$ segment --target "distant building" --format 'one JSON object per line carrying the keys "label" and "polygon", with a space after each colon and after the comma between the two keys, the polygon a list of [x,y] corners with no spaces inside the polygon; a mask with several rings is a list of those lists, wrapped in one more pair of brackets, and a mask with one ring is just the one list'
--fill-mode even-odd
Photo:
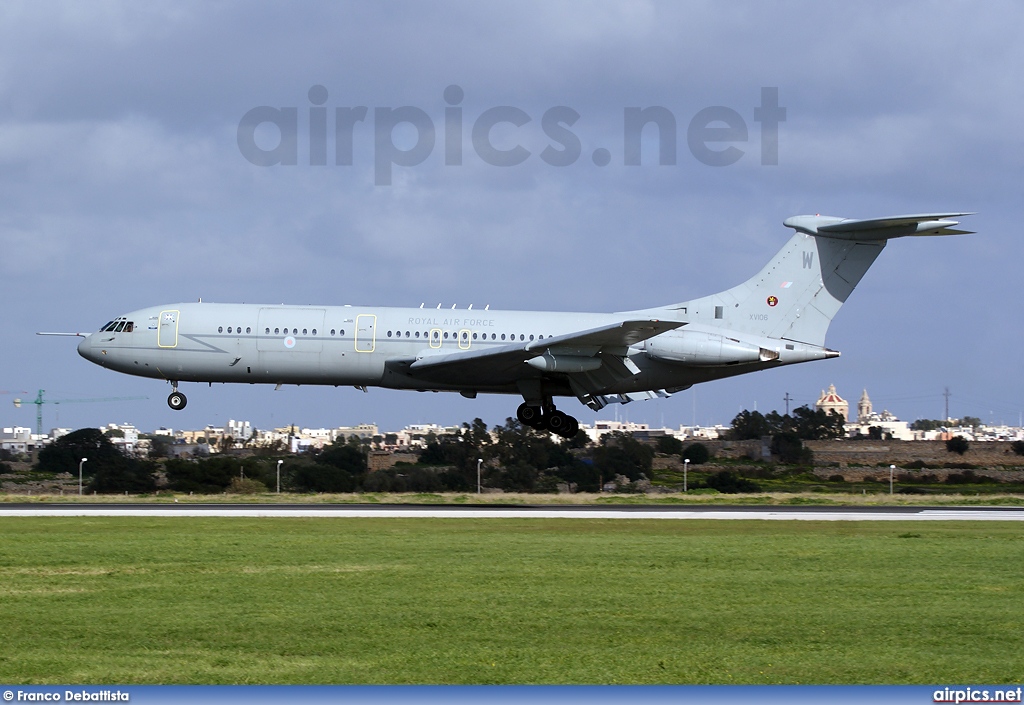
{"label": "distant building", "polygon": [[862,396],[858,403],[858,412],[857,423],[866,423],[872,414],[872,405],[865,387],[863,391]]}
{"label": "distant building", "polygon": [[914,440],[914,433],[906,422],[900,420],[888,410],[884,410],[880,413],[874,412],[871,401],[865,388],[858,403],[858,414],[856,423],[850,423],[846,425],[847,435],[851,437],[870,437],[872,428],[880,429],[883,439],[888,438],[899,440]]}
{"label": "distant building", "polygon": [[828,413],[834,411],[842,416],[845,422],[849,421],[848,415],[849,409],[849,405],[847,401],[838,396],[834,384],[829,386],[828,392],[822,391],[821,397],[816,403],[816,409]]}

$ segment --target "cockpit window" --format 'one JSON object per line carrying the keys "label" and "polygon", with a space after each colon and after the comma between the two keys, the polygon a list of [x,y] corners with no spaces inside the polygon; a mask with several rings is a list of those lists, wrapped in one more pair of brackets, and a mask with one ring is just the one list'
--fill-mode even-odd
{"label": "cockpit window", "polygon": [[126,322],[124,321],[120,321],[114,329],[114,332],[122,332],[124,329]]}
{"label": "cockpit window", "polygon": [[115,322],[111,321],[106,324],[100,328],[100,332],[105,332],[113,328]]}

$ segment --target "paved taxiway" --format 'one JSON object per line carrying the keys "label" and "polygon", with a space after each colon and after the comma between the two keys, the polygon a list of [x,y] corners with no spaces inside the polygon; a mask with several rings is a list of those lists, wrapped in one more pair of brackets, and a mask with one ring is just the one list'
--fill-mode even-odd
{"label": "paved taxiway", "polygon": [[1024,521],[1024,508],[1010,507],[830,506],[737,506],[633,505],[613,507],[592,505],[532,506],[488,505],[389,505],[354,504],[340,505],[305,504],[194,504],[181,502],[172,504],[0,504],[0,516],[42,516],[203,517],[263,517],[373,518],[576,518],[599,519],[671,519],[853,521]]}

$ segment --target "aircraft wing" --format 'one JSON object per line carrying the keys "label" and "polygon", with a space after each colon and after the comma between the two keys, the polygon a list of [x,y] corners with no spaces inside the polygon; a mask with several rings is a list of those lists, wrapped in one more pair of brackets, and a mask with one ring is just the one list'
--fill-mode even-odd
{"label": "aircraft wing", "polygon": [[682,322],[645,319],[629,320],[568,334],[492,348],[423,356],[413,360],[392,361],[393,366],[405,367],[408,374],[418,377],[435,380],[452,380],[470,384],[512,380],[523,375],[522,365],[537,358],[552,360],[550,371],[562,371],[557,368],[558,357],[577,359],[609,355],[625,357],[630,346],[654,336],[683,326]]}

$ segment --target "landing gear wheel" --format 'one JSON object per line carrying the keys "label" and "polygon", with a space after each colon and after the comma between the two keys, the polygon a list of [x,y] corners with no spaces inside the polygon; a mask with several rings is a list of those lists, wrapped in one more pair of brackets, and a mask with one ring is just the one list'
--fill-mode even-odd
{"label": "landing gear wheel", "polygon": [[572,439],[577,435],[580,429],[578,420],[571,416],[567,416],[567,420],[568,422],[566,427],[561,434],[565,439]]}
{"label": "landing gear wheel", "polygon": [[550,431],[559,435],[564,435],[564,433],[569,424],[569,417],[563,412],[554,409],[547,417],[547,424]]}
{"label": "landing gear wheel", "polygon": [[523,424],[533,428],[541,428],[540,424],[544,423],[540,407],[536,406],[531,406],[523,402],[517,409],[517,418]]}
{"label": "landing gear wheel", "polygon": [[187,399],[185,395],[177,391],[173,391],[168,397],[167,402],[170,408],[177,411],[182,410],[187,405]]}

